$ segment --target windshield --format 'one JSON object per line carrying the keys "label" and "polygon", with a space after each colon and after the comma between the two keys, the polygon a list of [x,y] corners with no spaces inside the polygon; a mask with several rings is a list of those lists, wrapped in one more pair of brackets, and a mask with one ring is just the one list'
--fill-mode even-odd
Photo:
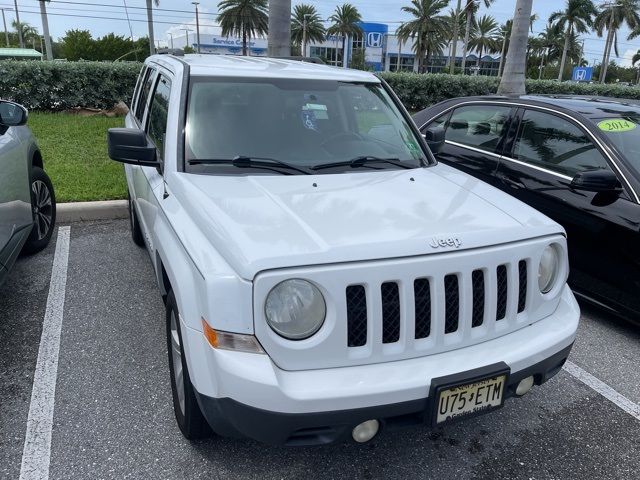
{"label": "windshield", "polygon": [[[334,173],[348,169],[358,168],[363,170],[380,169],[414,168],[422,166],[425,155],[415,134],[381,84],[291,79],[223,79],[196,77],[191,82],[187,113],[186,132],[186,171],[217,174],[221,173],[238,174],[250,172],[269,174],[280,173],[284,163],[316,173]],[[270,160],[269,168],[259,168],[248,160]],[[232,159],[243,158],[244,172],[238,169],[238,162],[231,164]],[[286,174],[300,174],[294,168],[288,168]]]}
{"label": "windshield", "polygon": [[614,116],[598,119],[594,119],[599,129],[614,144],[617,149],[623,156],[627,164],[638,174],[640,174],[640,113],[631,112],[625,112],[623,116]]}

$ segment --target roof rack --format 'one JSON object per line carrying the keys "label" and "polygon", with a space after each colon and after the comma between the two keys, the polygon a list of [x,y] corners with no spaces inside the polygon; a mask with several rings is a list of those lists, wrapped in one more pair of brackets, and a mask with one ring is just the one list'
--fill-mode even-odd
{"label": "roof rack", "polygon": [[156,54],[168,55],[179,56],[183,56],[185,55],[183,50],[181,49],[160,48],[162,49],[157,49]]}
{"label": "roof rack", "polygon": [[320,64],[324,65],[326,64],[322,59],[317,57],[295,56],[277,56],[275,57],[270,57],[273,58],[287,60],[291,60],[304,62],[309,63]]}

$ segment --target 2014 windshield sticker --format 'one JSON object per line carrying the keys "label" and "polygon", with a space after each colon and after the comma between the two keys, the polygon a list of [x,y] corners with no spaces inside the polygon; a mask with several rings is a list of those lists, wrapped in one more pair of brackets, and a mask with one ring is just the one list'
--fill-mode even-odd
{"label": "2014 windshield sticker", "polygon": [[625,119],[618,118],[616,119],[609,119],[601,121],[597,124],[598,128],[606,132],[625,132],[633,130],[636,128],[637,124]]}

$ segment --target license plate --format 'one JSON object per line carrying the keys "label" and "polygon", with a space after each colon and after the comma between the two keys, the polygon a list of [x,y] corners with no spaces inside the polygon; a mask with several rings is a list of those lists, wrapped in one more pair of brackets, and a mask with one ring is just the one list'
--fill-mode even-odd
{"label": "license plate", "polygon": [[503,402],[503,398],[507,377],[503,374],[489,377],[471,383],[461,384],[451,386],[438,390],[436,406],[436,424],[438,424],[465,416],[471,415],[501,407]]}

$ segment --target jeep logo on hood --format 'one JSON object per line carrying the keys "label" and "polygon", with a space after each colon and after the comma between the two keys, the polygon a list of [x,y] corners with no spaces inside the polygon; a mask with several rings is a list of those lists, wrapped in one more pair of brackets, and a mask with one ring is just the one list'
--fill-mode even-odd
{"label": "jeep logo on hood", "polygon": [[452,247],[459,248],[462,243],[458,237],[433,237],[429,244],[433,248],[437,248]]}

